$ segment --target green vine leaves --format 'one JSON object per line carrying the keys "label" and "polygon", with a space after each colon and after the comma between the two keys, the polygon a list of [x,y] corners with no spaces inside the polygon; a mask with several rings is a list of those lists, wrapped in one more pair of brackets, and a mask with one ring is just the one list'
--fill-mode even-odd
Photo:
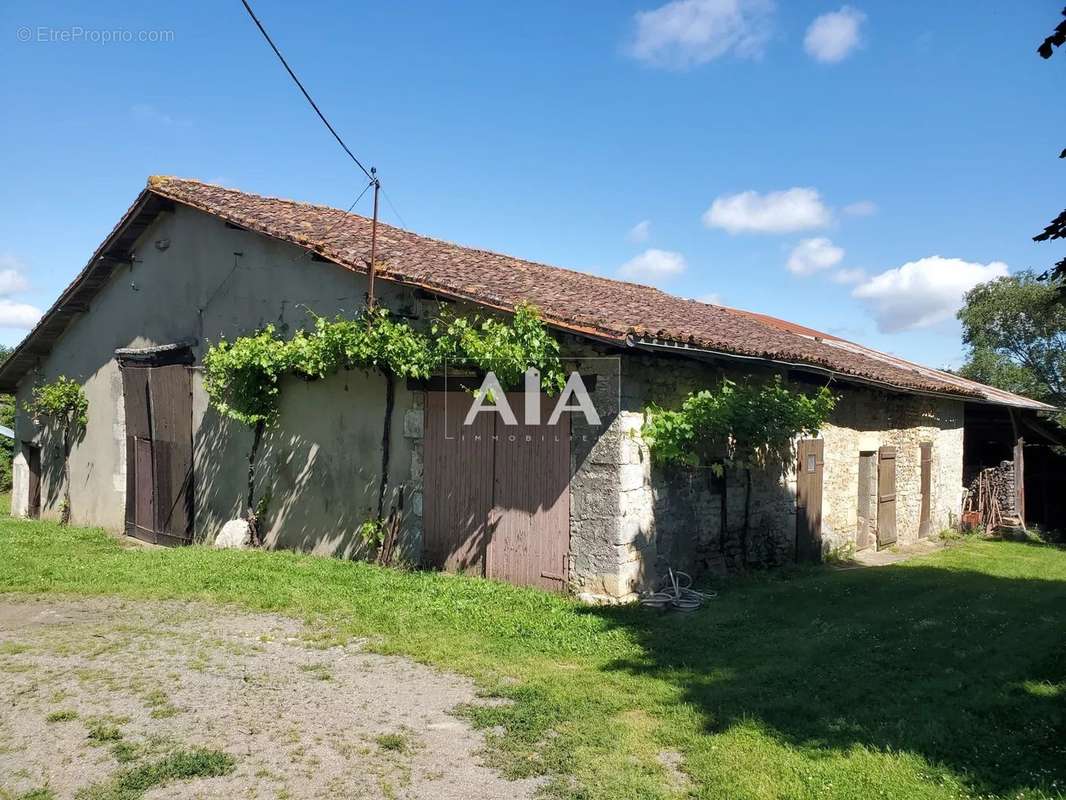
{"label": "green vine leaves", "polygon": [[50,418],[73,431],[81,430],[87,425],[89,402],[80,384],[74,380],[65,376],[61,376],[54,381],[36,387],[33,392],[33,398],[28,409],[33,416]]}
{"label": "green vine leaves", "polygon": [[273,425],[277,418],[280,381],[285,374],[317,380],[347,369],[376,369],[404,378],[427,378],[446,363],[495,372],[504,387],[518,386],[530,365],[540,370],[542,387],[553,395],[565,386],[565,375],[559,357],[559,343],[552,337],[535,306],[524,304],[517,306],[512,318],[444,316],[432,324],[429,335],[414,329],[406,320],[395,318],[387,309],[378,308],[352,319],[320,317],[312,314],[313,325],[310,331],[299,331],[289,340],[282,339],[271,324],[253,334],[212,344],[204,358],[204,387],[213,405],[221,414],[254,428],[257,424]]}
{"label": "green vine leaves", "polygon": [[815,435],[835,407],[837,398],[825,387],[812,395],[792,390],[785,385],[778,375],[766,383],[751,381],[740,384],[725,379],[716,391],[705,390],[689,394],[677,410],[667,410],[653,404],[645,408],[645,421],[641,433],[655,459],[662,463],[693,467],[708,466],[720,475],[724,466],[763,467],[773,460],[783,463],[788,458],[796,435]]}

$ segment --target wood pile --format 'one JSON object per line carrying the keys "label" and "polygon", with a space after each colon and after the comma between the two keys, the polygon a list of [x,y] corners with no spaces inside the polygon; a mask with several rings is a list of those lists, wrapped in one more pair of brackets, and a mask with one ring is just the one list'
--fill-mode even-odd
{"label": "wood pile", "polygon": [[1003,461],[999,466],[982,469],[969,486],[963,509],[963,523],[970,528],[982,524],[986,530],[992,531],[1004,527],[1012,527],[1016,525],[1014,465],[1012,461]]}

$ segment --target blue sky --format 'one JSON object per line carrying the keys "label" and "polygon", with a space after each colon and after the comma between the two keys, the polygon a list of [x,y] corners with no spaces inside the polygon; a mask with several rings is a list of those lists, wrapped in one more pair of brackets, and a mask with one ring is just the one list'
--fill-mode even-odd
{"label": "blue sky", "polygon": [[[1034,51],[1058,21],[1062,0],[1007,3],[785,2],[726,0],[554,3],[290,3],[256,0],[256,11],[332,121],[359,157],[379,168],[386,191],[412,230],[563,266],[651,283],[671,292],[781,316],[934,366],[959,364],[963,350],[952,314],[962,289],[981,279],[1030,267],[1041,269],[1064,255],[1059,247],[1030,240],[1063,206],[1065,104],[1061,103],[1066,53],[1044,62]],[[0,342],[17,343],[35,308],[46,308],[86,261],[153,172],[198,178],[252,191],[348,207],[366,181],[313,116],[237,2],[164,4],[7,2],[0,9],[0,99],[6,117],[0,129],[0,324]],[[106,31],[164,31],[164,41],[89,41]]]}

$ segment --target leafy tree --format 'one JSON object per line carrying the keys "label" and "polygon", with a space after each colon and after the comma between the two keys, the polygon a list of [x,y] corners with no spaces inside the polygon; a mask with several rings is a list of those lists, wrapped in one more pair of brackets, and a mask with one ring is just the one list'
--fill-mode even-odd
{"label": "leafy tree", "polygon": [[[967,293],[964,306],[957,315],[963,325],[963,340],[969,348],[968,360],[959,372],[965,377],[1062,407],[1066,405],[1066,307],[1061,303],[1057,287],[1041,281],[1033,272],[1026,271],[979,285]],[[1058,421],[1066,424],[1066,415],[1059,414]]]}

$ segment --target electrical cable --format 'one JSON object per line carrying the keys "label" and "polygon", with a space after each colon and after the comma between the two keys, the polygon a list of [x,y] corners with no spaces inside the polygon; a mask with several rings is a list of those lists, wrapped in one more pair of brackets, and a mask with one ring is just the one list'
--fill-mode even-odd
{"label": "electrical cable", "polygon": [[356,156],[343,140],[325,116],[288,63],[252,9],[247,0],[241,0],[245,9],[288,73],[318,116],[336,140],[355,163],[372,182],[377,180]]}

